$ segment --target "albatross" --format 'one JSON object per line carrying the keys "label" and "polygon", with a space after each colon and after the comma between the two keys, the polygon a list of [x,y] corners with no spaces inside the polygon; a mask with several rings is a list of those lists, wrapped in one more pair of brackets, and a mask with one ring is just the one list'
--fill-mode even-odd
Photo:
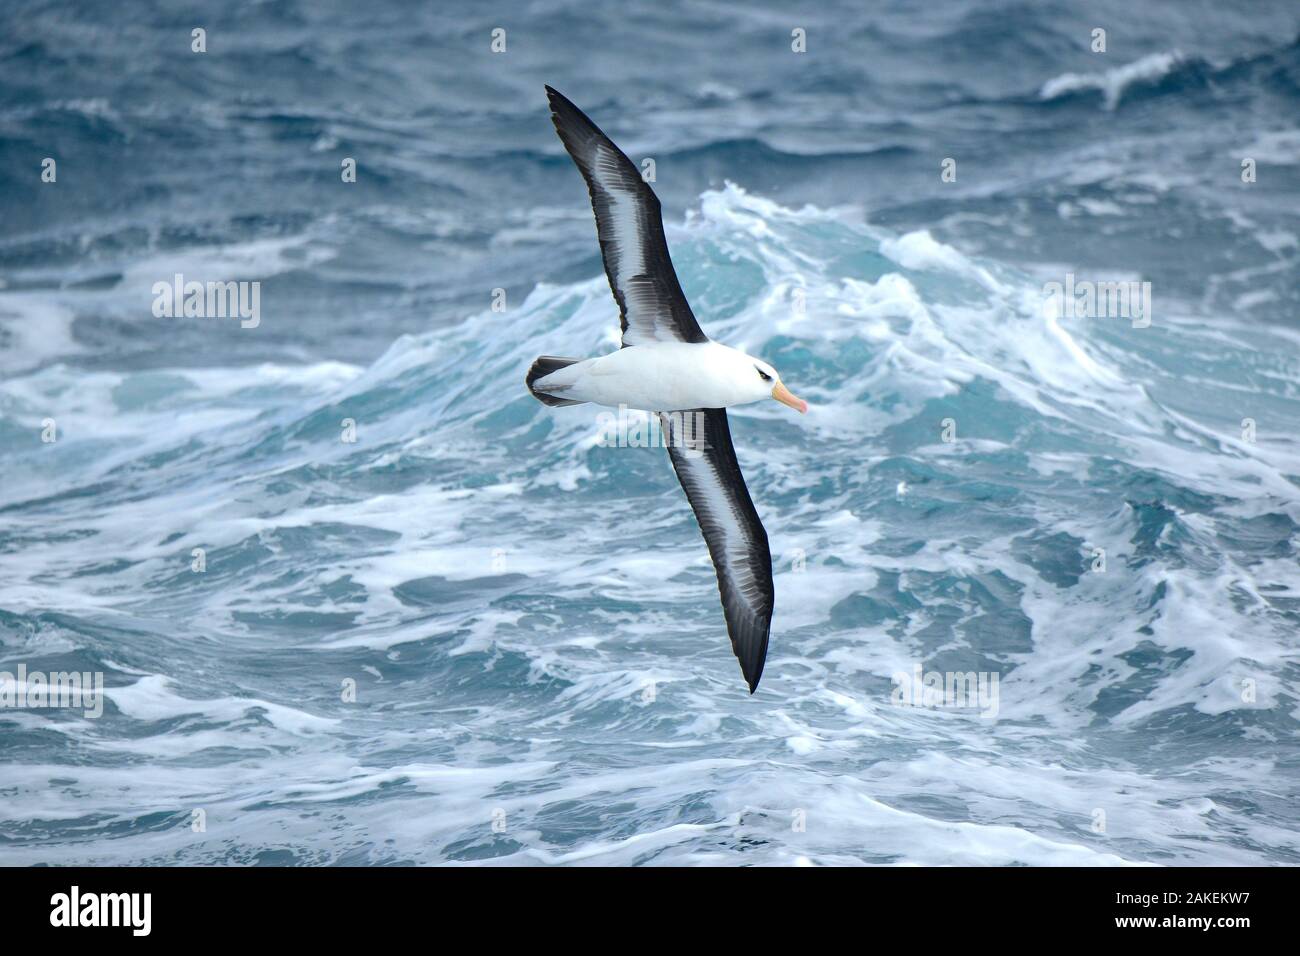
{"label": "albatross", "polygon": [[756,691],[765,663],[775,596],[768,540],[745,483],[732,442],[726,408],[771,398],[803,413],[809,406],[790,392],[773,366],[708,338],[699,325],[677,279],[666,242],[658,198],[631,161],[579,108],[547,85],[552,120],[562,142],[588,185],[606,275],[620,314],[621,349],[595,358],[537,357],[525,377],[531,394],[549,407],[592,403],[658,413],[664,443],[705,539],[715,569],[730,641],[751,694]]}

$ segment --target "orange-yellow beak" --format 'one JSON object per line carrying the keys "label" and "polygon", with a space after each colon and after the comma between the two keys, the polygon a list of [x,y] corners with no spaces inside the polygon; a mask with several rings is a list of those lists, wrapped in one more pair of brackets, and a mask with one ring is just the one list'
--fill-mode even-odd
{"label": "orange-yellow beak", "polygon": [[774,399],[802,413],[806,413],[809,407],[807,402],[797,397],[786,388],[783,383],[778,381],[774,387],[771,394]]}

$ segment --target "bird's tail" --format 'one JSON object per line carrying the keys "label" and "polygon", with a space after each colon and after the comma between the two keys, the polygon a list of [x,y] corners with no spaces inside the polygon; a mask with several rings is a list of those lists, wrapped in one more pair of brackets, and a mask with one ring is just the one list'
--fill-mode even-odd
{"label": "bird's tail", "polygon": [[564,406],[580,404],[585,402],[566,399],[535,388],[534,383],[538,380],[554,372],[582,361],[581,359],[552,356],[540,356],[533,363],[526,376],[526,383],[533,396],[545,404],[551,406]]}

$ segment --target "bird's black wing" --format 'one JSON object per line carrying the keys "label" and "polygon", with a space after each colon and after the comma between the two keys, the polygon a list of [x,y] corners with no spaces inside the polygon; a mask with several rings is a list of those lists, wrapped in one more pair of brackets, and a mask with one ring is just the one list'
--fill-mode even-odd
{"label": "bird's black wing", "polygon": [[716,571],[724,613],[732,645],[752,694],[756,688],[765,664],[774,599],[771,559],[767,537],[747,489],[733,446],[725,408],[660,413],[661,429],[675,469],[700,526]]}
{"label": "bird's black wing", "polygon": [[562,141],[586,181],[592,202],[605,269],[614,298],[620,307],[623,346],[672,341],[694,343],[709,341],[696,320],[677,279],[666,244],[659,200],[631,161],[594,123],[563,95],[547,86],[553,122]]}

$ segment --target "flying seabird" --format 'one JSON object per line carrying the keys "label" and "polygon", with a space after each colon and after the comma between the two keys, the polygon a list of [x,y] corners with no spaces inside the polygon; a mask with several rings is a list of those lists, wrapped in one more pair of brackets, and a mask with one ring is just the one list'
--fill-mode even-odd
{"label": "flying seabird", "polygon": [[771,397],[803,413],[809,406],[786,389],[773,366],[709,339],[701,329],[680,286],[668,252],[658,198],[626,155],[567,98],[547,85],[553,124],[588,185],[607,279],[620,311],[622,349],[590,360],[542,355],[532,364],[525,380],[534,397],[550,406],[592,403],[657,412],[671,460],[703,533],[716,571],[729,636],[751,694],[757,688],[766,657],[774,597],[769,542],[746,486],[732,444],[726,408]]}

